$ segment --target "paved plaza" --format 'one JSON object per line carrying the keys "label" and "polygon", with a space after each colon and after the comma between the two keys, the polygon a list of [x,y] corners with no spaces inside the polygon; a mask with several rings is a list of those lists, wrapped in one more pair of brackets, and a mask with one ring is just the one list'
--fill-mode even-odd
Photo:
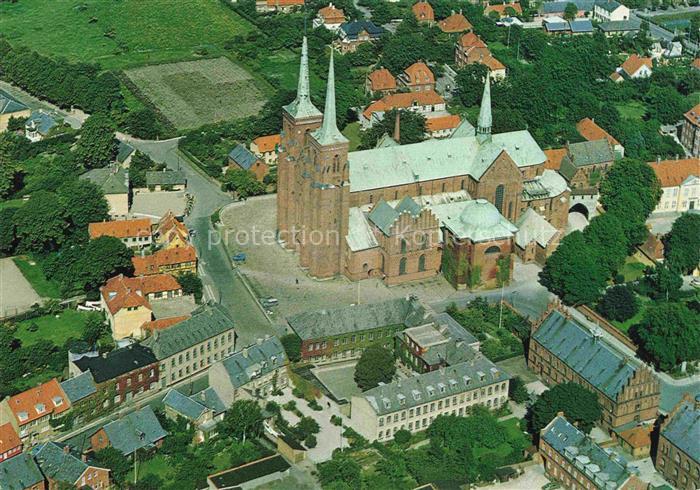
{"label": "paved plaza", "polygon": [[24,277],[11,258],[0,259],[0,318],[15,315],[21,313],[30,309],[32,305],[41,301],[40,297]]}

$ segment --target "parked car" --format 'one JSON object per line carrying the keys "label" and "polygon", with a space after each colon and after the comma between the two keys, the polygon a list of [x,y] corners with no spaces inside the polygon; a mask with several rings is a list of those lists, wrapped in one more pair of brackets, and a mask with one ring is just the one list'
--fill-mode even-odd
{"label": "parked car", "polygon": [[695,278],[690,281],[691,286],[696,288],[700,288],[700,278]]}
{"label": "parked car", "polygon": [[279,300],[273,297],[268,297],[266,298],[261,298],[260,301],[262,306],[266,308],[274,307],[279,305]]}
{"label": "parked car", "polygon": [[197,235],[197,231],[194,229],[190,229],[189,232],[189,236],[191,237],[195,237]]}
{"label": "parked car", "polygon": [[240,262],[245,262],[247,257],[245,253],[241,252],[238,252],[231,257],[233,262],[239,263]]}

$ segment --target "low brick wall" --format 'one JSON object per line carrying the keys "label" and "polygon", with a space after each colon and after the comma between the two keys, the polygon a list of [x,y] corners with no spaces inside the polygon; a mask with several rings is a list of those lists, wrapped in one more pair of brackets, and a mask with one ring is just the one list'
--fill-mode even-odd
{"label": "low brick wall", "polygon": [[588,319],[595,322],[603,329],[625,345],[626,346],[636,352],[637,346],[633,343],[629,337],[610,323],[603,317],[586,305],[577,306],[577,310],[583,314]]}

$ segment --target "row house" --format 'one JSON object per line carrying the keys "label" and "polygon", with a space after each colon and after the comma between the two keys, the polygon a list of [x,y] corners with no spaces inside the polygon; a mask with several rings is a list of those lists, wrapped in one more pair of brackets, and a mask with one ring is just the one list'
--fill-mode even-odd
{"label": "row house", "polygon": [[650,164],[659,180],[662,190],[662,196],[654,211],[655,213],[672,212],[684,212],[700,208],[700,158],[690,158],[686,159],[658,161]]}
{"label": "row house", "polygon": [[11,490],[47,490],[48,486],[43,474],[35,460],[27,453],[23,453],[15,457],[5,461],[0,462],[0,488]]}
{"label": "row house", "polygon": [[93,222],[88,225],[88,232],[91,239],[95,239],[104,236],[114,237],[120,240],[129,248],[142,248],[151,246],[152,242],[152,236],[151,221],[147,218],[138,219],[98,222]]}
{"label": "row house", "polygon": [[455,47],[455,63],[460,67],[477,63],[485,66],[488,70],[492,79],[497,80],[505,78],[506,74],[506,67],[492,55],[486,43],[478,36],[474,32],[469,32],[461,36]]}
{"label": "row house", "polygon": [[89,488],[93,490],[103,490],[111,488],[110,475],[110,469],[88,464],[71,452],[70,446],[53,442],[48,442],[32,450],[32,454],[41,472],[44,476],[49,490],[56,490],[64,488]]}
{"label": "row house", "polygon": [[[97,393],[97,386],[90,370],[67,379],[60,383],[61,387],[69,400],[71,404],[71,415],[74,421],[74,425],[82,423],[98,416],[102,410],[97,396],[92,396]],[[76,355],[71,353],[69,356],[77,359]],[[97,356],[97,352],[88,355]]]}
{"label": "row house", "polygon": [[661,424],[660,429],[658,447],[656,452],[655,465],[657,471],[676,488],[683,490],[697,490],[700,480],[700,393],[693,397],[686,393]]}
{"label": "row house", "polygon": [[169,390],[163,400],[165,416],[174,421],[181,417],[188,421],[188,426],[194,429],[193,443],[197,444],[210,439],[218,435],[217,426],[224,418],[226,407],[212,387],[191,396],[187,396],[174,389]]}
{"label": "row house", "polygon": [[359,114],[360,123],[363,129],[367,129],[372,127],[376,123],[383,120],[385,113],[393,109],[401,109],[421,114],[427,118],[444,115],[446,110],[446,103],[444,99],[434,91],[430,90],[425,92],[414,92],[390,94],[383,97],[383,98],[368,105],[366,109]]}
{"label": "row house", "polygon": [[134,266],[134,275],[139,276],[145,276],[159,274],[169,274],[176,275],[187,273],[196,274],[197,268],[197,256],[194,246],[190,245],[183,247],[159,250],[150,255],[136,256],[131,258]]}
{"label": "row house", "polygon": [[352,398],[350,424],[355,430],[370,441],[390,441],[398,430],[407,430],[412,433],[423,431],[440,415],[468,416],[474,406],[481,406],[495,410],[507,403],[508,396],[509,376],[478,352],[472,360],[378,386]]}
{"label": "row house", "polygon": [[190,245],[189,238],[189,231],[184,223],[178,220],[172,211],[168,211],[159,221],[153,233],[155,243],[162,248],[166,249],[186,247]]}
{"label": "row house", "polygon": [[660,400],[660,385],[658,379],[651,369],[639,361],[623,354],[606,341],[599,332],[590,330],[571,318],[567,313],[550,305],[544,317],[532,327],[530,346],[528,356],[528,366],[548,385],[570,382],[578,384],[596,394],[602,409],[601,425],[609,431],[627,424],[652,420],[657,417]]}

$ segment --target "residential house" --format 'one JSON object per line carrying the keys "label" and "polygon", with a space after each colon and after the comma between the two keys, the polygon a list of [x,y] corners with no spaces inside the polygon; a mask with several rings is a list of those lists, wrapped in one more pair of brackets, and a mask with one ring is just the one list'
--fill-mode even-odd
{"label": "residential house", "polygon": [[190,318],[163,330],[155,330],[152,335],[142,342],[143,346],[151,349],[160,364],[160,387],[166,387],[205,371],[214,363],[232,354],[235,346],[236,334],[234,328],[234,322],[224,308],[219,305],[209,306],[205,305],[194,311]]}
{"label": "residential house", "polygon": [[570,188],[587,188],[596,187],[602,178],[616,159],[615,154],[608,140],[604,139],[589,141],[567,144],[567,155],[562,159],[559,172],[566,180]]}
{"label": "residential house", "polygon": [[159,366],[156,358],[151,349],[139,344],[131,344],[96,357],[85,356],[77,360],[69,361],[69,372],[73,378],[89,371],[94,379],[96,392],[91,401],[93,410],[99,413],[104,413],[140,397],[150,390],[158,389],[159,371]]}
{"label": "residential house", "polygon": [[176,276],[185,273],[189,273],[196,274],[197,268],[197,262],[196,249],[191,245],[186,246],[159,250],[150,255],[136,256],[132,257],[132,262],[134,266],[134,274],[137,276],[144,276],[160,274],[172,274]]}
{"label": "residential house", "polygon": [[632,54],[610,77],[617,83],[622,82],[625,78],[630,79],[636,79],[647,78],[651,76],[653,68],[653,62],[651,57],[641,57],[636,54]]}
{"label": "residential house", "polygon": [[134,147],[124,141],[120,141],[118,147],[118,152],[116,157],[116,161],[121,167],[125,168],[129,168],[132,159],[136,151]]}
{"label": "residential house", "polygon": [[335,362],[359,358],[366,347],[376,344],[391,347],[395,333],[404,329],[429,322],[427,311],[414,296],[376,303],[362,304],[330,310],[323,310],[304,312],[287,318],[288,327],[302,340],[301,352],[302,360],[310,362],[319,363]]}
{"label": "residential house", "polygon": [[393,109],[400,109],[407,110],[421,114],[428,119],[433,115],[445,115],[446,103],[444,99],[434,91],[428,91],[426,92],[413,92],[389,94],[385,96],[381,99],[370,104],[359,115],[360,123],[363,129],[371,128],[375,123],[383,120],[385,113]]}
{"label": "residential house", "polygon": [[478,63],[487,67],[490,73],[491,79],[501,79],[506,77],[506,68],[500,61],[493,57],[486,44],[481,39],[481,38],[472,32],[470,32],[460,37],[456,45],[455,54],[455,63],[460,67],[471,64]]}
{"label": "residential house", "polygon": [[41,110],[32,113],[25,123],[25,137],[32,142],[37,142],[42,140],[48,136],[51,130],[57,126],[57,121],[49,114]]}
{"label": "residential house", "polygon": [[590,488],[612,490],[646,490],[649,484],[642,481],[628,469],[628,462],[620,455],[608,448],[604,449],[593,441],[590,437],[568,422],[561,411],[540,433],[539,451],[548,477],[557,481],[566,488]]}
{"label": "residential house", "polygon": [[128,248],[138,248],[149,247],[152,243],[152,239],[151,220],[143,218],[141,219],[131,219],[115,221],[93,222],[88,225],[88,232],[91,239],[95,239],[104,236],[108,236],[120,239]]}
{"label": "residential house", "polygon": [[443,138],[450,137],[461,123],[459,115],[449,114],[450,115],[438,116],[426,119],[426,133],[431,138]]}
{"label": "residential house", "polygon": [[185,224],[176,218],[173,212],[169,212],[160,219],[153,234],[154,239],[156,244],[166,249],[186,247],[190,245],[189,238],[189,232]]}
{"label": "residential house", "polygon": [[461,11],[457,12],[453,11],[450,16],[438,22],[438,26],[444,33],[459,33],[471,31],[473,27],[471,23],[466,18]]}
{"label": "residential house", "polygon": [[423,431],[440,415],[467,416],[474,406],[480,405],[495,410],[507,403],[508,395],[509,376],[479,352],[472,360],[378,386],[351,398],[351,427],[370,441],[390,441],[398,430],[407,430],[412,433]]}
{"label": "residential house", "polygon": [[170,389],[163,400],[165,415],[172,420],[176,420],[180,417],[185,418],[195,431],[194,442],[199,443],[203,442],[217,435],[216,426],[224,417],[224,409],[218,411],[209,407],[197,400],[195,396],[189,397],[174,389]]}
{"label": "residential house", "polygon": [[656,470],[662,474],[664,478],[676,488],[683,490],[696,490],[700,481],[700,430],[700,394],[696,394],[694,398],[686,393],[661,424],[657,452],[656,450],[655,464]]}
{"label": "residential house", "polygon": [[552,16],[563,17],[565,13],[567,5],[570,3],[576,5],[577,9],[576,17],[580,18],[585,17],[589,17],[593,10],[595,1],[593,0],[574,0],[570,1],[566,0],[565,1],[558,0],[554,1],[549,1],[543,2],[541,10],[541,16],[546,18]]}
{"label": "residential house", "polygon": [[148,190],[157,192],[164,191],[185,191],[187,184],[187,180],[183,172],[165,169],[157,171],[146,171],[146,185]]}
{"label": "residential house", "polygon": [[484,7],[484,15],[491,17],[491,12],[498,14],[498,18],[511,17],[511,16],[516,17],[522,15],[523,11],[521,6],[519,2],[511,2],[513,3],[494,4],[490,4]]}
{"label": "residential house", "polygon": [[279,150],[281,139],[281,134],[272,134],[274,135],[261,136],[253,140],[250,145],[250,151],[258,158],[263,160],[269,167],[277,164]]}
{"label": "residential house", "polygon": [[616,158],[624,158],[624,146],[606,131],[597,124],[596,124],[594,119],[588,118],[583,118],[576,125],[577,132],[587,141],[594,141],[604,139],[609,143],[615,153]]}
{"label": "residential house", "polygon": [[255,4],[256,6],[256,11],[261,13],[272,12],[277,12],[288,13],[303,8],[304,4],[304,0],[256,0]]}
{"label": "residential house", "polygon": [[480,348],[480,342],[446,312],[432,316],[429,322],[409,328],[395,334],[395,351],[401,363],[414,372],[421,373],[433,371],[473,359]]}
{"label": "residential house", "polygon": [[258,181],[262,181],[269,171],[269,165],[263,161],[241,144],[239,144],[228,153],[228,170],[235,169],[249,171],[253,173]]}
{"label": "residential house", "polygon": [[290,474],[290,464],[279,454],[275,454],[223,471],[207,476],[207,490],[250,489],[259,487],[262,485],[284,479]]}
{"label": "residential house", "polygon": [[667,160],[650,163],[660,183],[663,193],[654,213],[668,212],[684,212],[689,210],[700,209],[700,158],[689,158],[681,160]]}
{"label": "residential house", "polygon": [[365,89],[367,93],[386,95],[395,92],[397,88],[397,81],[388,69],[382,67],[369,73],[366,78]]}
{"label": "residential house", "polygon": [[660,385],[658,379],[651,369],[635,358],[630,358],[608,343],[597,330],[590,330],[570,317],[569,313],[550,306],[544,316],[532,328],[528,360],[528,367],[541,377],[546,384],[551,385],[566,382],[574,382],[595,393],[602,408],[601,425],[609,430],[634,422],[640,422],[656,418],[660,400]]}
{"label": "residential house", "polygon": [[695,70],[700,71],[700,57],[695,57],[691,63],[691,68]]}
{"label": "residential house", "polygon": [[149,450],[161,447],[165,438],[168,434],[160,424],[151,407],[147,406],[132,412],[121,418],[107,424],[93,434],[90,439],[91,451],[96,452],[107,447],[113,447],[126,456],[130,456],[138,450]]}
{"label": "residential house", "polygon": [[528,208],[520,217],[515,224],[518,229],[515,236],[516,253],[524,263],[535,262],[543,266],[547,258],[556,250],[562,235],[560,231],[532,208]]}
{"label": "residential house", "polygon": [[397,81],[400,86],[407,88],[412,92],[418,92],[435,91],[435,78],[429,67],[423,62],[419,61],[406,68],[398,77]]}
{"label": "residential house", "polygon": [[96,401],[94,396],[97,392],[97,387],[92,373],[89,370],[70,378],[60,383],[61,388],[70,402],[71,406],[71,413],[74,418],[74,423],[80,423],[85,421],[85,419],[94,416],[95,411],[94,406]]}
{"label": "residential house", "polygon": [[327,6],[320,9],[319,10],[316,17],[313,22],[313,27],[316,28],[322,26],[329,30],[336,32],[345,21],[346,20],[343,9],[339,9],[331,2]]}
{"label": "residential house", "polygon": [[615,0],[595,0],[593,14],[593,18],[599,22],[622,21],[628,20],[630,17],[630,12],[629,8]]}
{"label": "residential house", "polygon": [[31,116],[31,111],[29,107],[12,96],[8,93],[0,89],[0,133],[1,133],[7,130],[8,124],[11,118],[27,118]]}
{"label": "residential house", "polygon": [[24,453],[12,458],[4,461],[0,461],[0,488],[4,490],[46,490],[47,486],[43,475],[34,459],[28,453]]}
{"label": "residential house", "polygon": [[270,337],[265,339],[259,339],[256,343],[244,348],[240,351],[213,364],[210,369],[208,375],[210,387],[214,390],[227,408],[240,399],[253,399],[263,403],[277,390],[285,388],[289,385],[287,370],[288,361],[283,346],[277,337]]}
{"label": "residential house", "polygon": [[23,445],[15,429],[11,423],[8,422],[0,425],[0,463],[22,453]]}
{"label": "residential house", "polygon": [[107,167],[92,169],[79,176],[80,179],[89,181],[100,187],[104,194],[109,206],[109,214],[111,219],[126,219],[129,213],[129,181],[128,172],[124,169],[116,165],[112,165]]}
{"label": "residential house", "polygon": [[57,380],[54,378],[49,381],[20,393],[3,399],[0,403],[0,424],[10,423],[19,436],[24,446],[28,446],[50,437],[59,424],[53,424],[49,423],[58,419],[71,408],[70,402],[61,388]]}
{"label": "residential house", "polygon": [[105,313],[114,338],[118,340],[127,337],[140,337],[140,329],[143,324],[151,320],[153,310],[152,301],[182,296],[182,288],[176,279],[168,274],[157,274],[134,278],[126,277],[122,274],[109,279],[100,289],[101,299],[101,306]]}
{"label": "residential house", "polygon": [[341,25],[339,31],[339,40],[334,43],[334,47],[344,54],[350,52],[356,51],[357,47],[361,44],[378,40],[384,32],[383,28],[375,25],[372,21],[368,20],[356,21],[345,22]]}
{"label": "residential house", "polygon": [[681,142],[685,149],[693,157],[700,157],[700,104],[698,104],[685,113],[681,133]]}
{"label": "residential house", "polygon": [[412,11],[415,17],[418,22],[426,22],[431,24],[435,21],[434,11],[430,3],[424,0],[421,0],[412,5]]}
{"label": "residential house", "polygon": [[651,434],[654,428],[652,424],[635,424],[634,426],[621,430],[615,431],[615,437],[624,451],[630,454],[635,458],[644,458],[649,457],[652,443]]}
{"label": "residential house", "polygon": [[624,20],[620,21],[601,22],[596,26],[602,31],[606,37],[626,35],[635,35],[640,29],[642,23],[638,20]]}
{"label": "residential house", "polygon": [[109,489],[111,485],[110,480],[110,469],[89,465],[71,453],[70,446],[53,442],[49,442],[35,448],[31,452],[40,469],[47,481],[49,490],[58,490],[64,488],[89,488],[93,490]]}

